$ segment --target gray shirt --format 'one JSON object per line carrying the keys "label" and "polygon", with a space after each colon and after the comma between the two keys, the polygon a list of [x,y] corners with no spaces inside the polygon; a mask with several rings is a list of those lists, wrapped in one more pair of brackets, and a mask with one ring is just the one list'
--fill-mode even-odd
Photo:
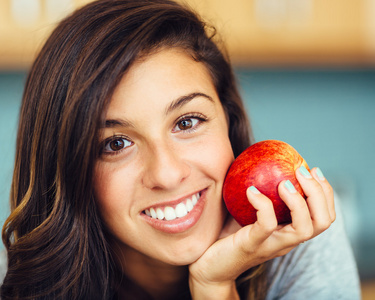
{"label": "gray shirt", "polygon": [[352,300],[357,300],[361,299],[359,278],[357,268],[352,250],[345,232],[342,214],[340,210],[338,201],[336,201],[336,210],[337,216],[335,221],[330,228],[318,236],[298,246],[285,256],[274,259],[271,263],[271,267],[268,276],[270,285],[266,300],[290,300],[299,299],[308,300],[312,299],[327,300],[343,299]]}
{"label": "gray shirt", "polygon": [[7,262],[6,251],[4,250],[0,250],[0,287],[6,274],[7,266]]}

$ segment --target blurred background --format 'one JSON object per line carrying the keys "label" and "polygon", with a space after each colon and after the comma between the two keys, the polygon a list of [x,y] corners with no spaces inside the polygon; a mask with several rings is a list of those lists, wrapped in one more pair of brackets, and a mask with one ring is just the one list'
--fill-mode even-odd
{"label": "blurred background", "polygon": [[[375,0],[191,0],[183,1],[199,12],[207,22],[215,26],[228,51],[236,71],[244,100],[250,116],[256,140],[275,139],[286,141],[295,147],[312,167],[319,166],[334,187],[341,201],[348,234],[356,256],[363,287],[363,299],[375,299],[375,174]],[[31,63],[47,36],[60,19],[75,9],[90,1],[85,0],[0,0],[0,221],[2,225],[9,213],[8,200],[14,157],[18,112],[26,76]]]}

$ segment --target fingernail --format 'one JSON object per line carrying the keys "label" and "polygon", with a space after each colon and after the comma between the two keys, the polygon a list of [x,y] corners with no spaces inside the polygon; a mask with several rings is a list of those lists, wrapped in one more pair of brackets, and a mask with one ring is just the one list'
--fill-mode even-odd
{"label": "fingernail", "polygon": [[316,173],[318,177],[320,180],[324,180],[325,178],[325,177],[320,168],[316,168]]}
{"label": "fingernail", "polygon": [[260,191],[254,186],[250,186],[249,188],[252,193],[256,194],[260,194]]}
{"label": "fingernail", "polygon": [[305,166],[301,165],[299,169],[300,173],[306,178],[312,178],[311,174],[310,173]]}
{"label": "fingernail", "polygon": [[289,192],[291,193],[295,193],[297,192],[293,184],[292,184],[290,180],[287,180],[284,184],[284,185]]}

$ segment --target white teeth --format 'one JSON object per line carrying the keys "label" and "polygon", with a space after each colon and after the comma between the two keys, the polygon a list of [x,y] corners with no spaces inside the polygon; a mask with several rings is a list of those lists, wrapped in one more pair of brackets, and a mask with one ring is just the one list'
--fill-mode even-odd
{"label": "white teeth", "polygon": [[176,215],[175,210],[171,207],[167,206],[169,207],[165,207],[164,212],[165,219],[168,221],[176,219],[177,216]]}
{"label": "white teeth", "polygon": [[164,218],[164,213],[162,209],[161,208],[157,208],[156,212],[157,216],[158,219],[163,220]]}
{"label": "white teeth", "polygon": [[185,204],[181,203],[180,203],[176,206],[175,210],[176,212],[176,216],[180,218],[186,216],[188,212],[186,207]]}
{"label": "white teeth", "polygon": [[186,203],[182,202],[180,203],[174,208],[170,206],[166,206],[164,209],[159,207],[155,210],[154,208],[146,209],[145,212],[146,215],[154,219],[165,220],[169,221],[173,220],[177,218],[181,218],[185,216],[191,211],[192,211],[194,207],[198,201],[200,197],[199,193],[193,195],[191,199],[186,199]]}
{"label": "white teeth", "polygon": [[192,202],[189,198],[186,203],[186,208],[189,213],[193,208],[194,207]]}
{"label": "white teeth", "polygon": [[157,218],[157,215],[154,209],[155,208],[151,208],[150,210],[151,216],[154,220],[155,219]]}
{"label": "white teeth", "polygon": [[[196,204],[198,199],[196,195],[193,195],[192,198],[192,202],[194,206]],[[199,194],[198,195],[199,197]]]}

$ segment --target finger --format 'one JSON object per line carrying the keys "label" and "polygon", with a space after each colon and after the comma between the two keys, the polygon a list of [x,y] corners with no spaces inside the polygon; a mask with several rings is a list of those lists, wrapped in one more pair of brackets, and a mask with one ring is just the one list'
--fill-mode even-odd
{"label": "finger", "polygon": [[293,244],[298,244],[312,237],[314,230],[310,213],[308,206],[305,200],[297,191],[293,185],[289,180],[285,181],[285,180],[279,184],[278,188],[279,194],[281,198],[289,208],[292,220],[292,223],[284,227],[281,231],[290,233],[288,243]]}
{"label": "finger", "polygon": [[306,200],[310,213],[314,229],[314,236],[322,232],[328,228],[332,223],[327,201],[326,195],[322,186],[311,174],[303,165],[296,172],[296,176],[307,198]]}
{"label": "finger", "polygon": [[252,205],[257,211],[257,221],[253,224],[249,226],[253,226],[252,227],[250,235],[251,235],[251,239],[257,243],[261,243],[272,234],[272,233],[278,226],[276,217],[272,201],[262,194],[252,185],[251,187],[247,189],[247,196],[249,201]]}
{"label": "finger", "polygon": [[320,169],[321,168],[313,168],[311,171],[312,176],[314,177],[316,181],[320,184],[323,190],[326,197],[328,209],[329,211],[331,221],[333,222],[336,218],[335,206],[334,201],[334,192],[332,187],[327,180]]}

